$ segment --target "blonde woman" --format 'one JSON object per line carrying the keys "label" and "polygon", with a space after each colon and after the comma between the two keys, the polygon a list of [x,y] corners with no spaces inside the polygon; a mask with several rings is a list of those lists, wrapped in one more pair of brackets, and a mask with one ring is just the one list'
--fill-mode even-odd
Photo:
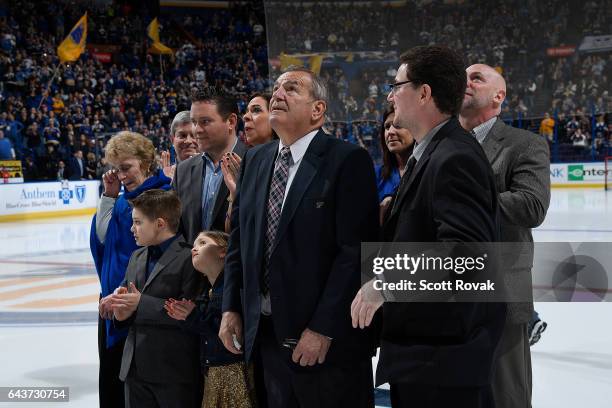
{"label": "blonde woman", "polygon": [[[130,256],[137,246],[130,229],[132,225],[132,213],[128,201],[135,198],[146,190],[155,189],[169,190],[171,181],[158,168],[155,155],[155,149],[151,141],[140,134],[123,130],[110,139],[105,149],[105,157],[113,167],[102,176],[104,191],[98,205],[97,212],[93,219],[90,237],[90,246],[101,285],[99,309],[100,316],[99,321],[98,340],[100,364],[99,379],[100,407],[124,407],[124,385],[118,378],[122,353],[127,331],[115,329],[112,322],[112,312],[108,298],[117,288],[123,280]],[[121,185],[125,191],[120,194]]]}

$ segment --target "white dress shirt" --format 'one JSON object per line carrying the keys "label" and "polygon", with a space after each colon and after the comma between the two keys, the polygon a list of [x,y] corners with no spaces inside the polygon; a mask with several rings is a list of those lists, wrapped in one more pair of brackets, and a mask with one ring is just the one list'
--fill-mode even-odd
{"label": "white dress shirt", "polygon": [[[292,183],[298,170],[302,160],[310,144],[320,129],[317,129],[310,132],[296,141],[289,147],[292,159],[292,163],[289,167],[288,172],[288,179],[284,194],[283,202],[281,210],[281,217],[282,215],[282,211]],[[270,294],[269,292],[265,295],[261,294],[261,312],[265,315],[271,315],[271,303]],[[280,141],[277,157],[280,151],[285,145]]]}

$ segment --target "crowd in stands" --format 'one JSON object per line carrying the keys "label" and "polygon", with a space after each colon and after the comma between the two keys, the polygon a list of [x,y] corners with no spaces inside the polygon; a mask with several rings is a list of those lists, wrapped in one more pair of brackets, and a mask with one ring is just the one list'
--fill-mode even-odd
{"label": "crowd in stands", "polygon": [[[86,178],[99,176],[107,164],[101,160],[105,139],[97,136],[110,135],[120,130],[131,130],[149,137],[159,149],[168,149],[168,130],[175,113],[190,108],[189,94],[196,83],[209,83],[240,97],[241,109],[245,108],[248,95],[268,88],[265,34],[260,31],[264,11],[256,4],[236,9],[213,11],[200,15],[173,15],[161,19],[163,42],[177,50],[175,56],[159,58],[147,53],[146,28],[151,19],[125,5],[97,7],[88,6],[88,44],[119,45],[119,50],[111,64],[103,64],[87,52],[76,63],[56,65],[56,47],[85,10],[77,8],[70,2],[12,0],[0,8],[0,79],[2,86],[0,96],[0,130],[10,139],[17,158],[23,160],[26,180],[39,179],[55,180],[76,151],[81,151],[90,169],[97,169],[87,174]],[[164,25],[170,34],[164,38]]]}
{"label": "crowd in stands", "polygon": [[[267,10],[270,31],[289,34],[274,36],[270,44],[271,53],[288,52],[302,53],[356,51],[401,51],[414,45],[438,43],[448,45],[464,54],[468,63],[485,62],[500,69],[507,81],[508,96],[502,110],[502,117],[509,122],[522,118],[542,118],[545,112],[562,111],[565,115],[608,112],[612,111],[612,97],[610,87],[612,56],[575,54],[567,57],[547,57],[546,48],[573,44],[577,46],[584,35],[597,35],[609,31],[609,12],[604,0],[585,2],[575,11],[570,3],[559,0],[550,0],[542,2],[511,0],[500,3],[480,0],[471,2],[445,2],[437,1],[409,2],[403,7],[388,7],[375,3],[350,6],[317,4],[316,6],[292,2],[283,5],[277,4]],[[369,120],[377,113],[378,119],[385,99],[370,96],[385,93],[383,85],[392,81],[395,72],[387,72],[387,68],[381,68],[373,76],[361,70],[348,74],[328,59],[328,63],[323,65],[322,75],[331,80],[332,108],[330,114],[333,120]],[[573,38],[568,32],[577,34]],[[328,40],[331,34],[333,42]]]}
{"label": "crowd in stands", "polygon": [[[594,141],[596,148],[609,144],[612,103],[612,53],[547,58],[545,48],[563,45],[570,25],[579,24],[580,36],[607,31],[605,0],[591,1],[582,5],[582,16],[570,22],[570,5],[559,0],[541,2],[510,0],[502,4],[480,1],[459,4],[435,2],[410,3],[399,8],[375,4],[343,5],[320,3],[316,8],[294,2],[267,3],[265,16],[262,2],[236,5],[226,10],[210,10],[200,13],[160,13],[161,41],[176,51],[172,57],[148,54],[147,26],[153,17],[124,3],[88,3],[88,44],[115,46],[117,50],[110,63],[103,63],[87,52],[75,63],[57,65],[56,47],[85,10],[68,1],[39,1],[11,0],[0,7],[0,127],[4,156],[22,160],[26,179],[57,179],[76,152],[81,151],[88,170],[86,178],[97,178],[108,166],[103,159],[104,138],[122,129],[138,132],[151,139],[160,150],[168,149],[168,127],[175,113],[189,108],[189,92],[198,83],[209,83],[238,96],[240,112],[244,112],[249,94],[269,90],[268,53],[288,52],[399,51],[412,45],[444,43],[464,53],[468,63],[484,61],[501,69],[508,83],[508,96],[502,110],[502,118],[511,124],[521,117],[532,120],[526,127],[552,138],[548,131],[539,130],[543,119],[556,130],[557,141],[588,149]],[[393,81],[395,61],[366,64],[350,72],[328,59],[320,73],[330,86],[329,130],[336,136],[367,147],[377,161],[379,154],[374,138],[388,91],[386,85]],[[266,20],[270,32],[282,32],[266,44]],[[547,111],[550,117],[541,119]]]}
{"label": "crowd in stands", "polygon": [[349,2],[329,2],[307,3],[292,1],[285,2],[271,2],[267,3],[266,16],[268,21],[273,22],[273,32],[283,33],[283,36],[275,36],[270,45],[270,55],[276,55],[281,52],[290,53],[361,51],[370,51],[396,49],[400,43],[399,27],[403,24],[398,17],[397,9],[390,6],[373,3],[365,4]]}

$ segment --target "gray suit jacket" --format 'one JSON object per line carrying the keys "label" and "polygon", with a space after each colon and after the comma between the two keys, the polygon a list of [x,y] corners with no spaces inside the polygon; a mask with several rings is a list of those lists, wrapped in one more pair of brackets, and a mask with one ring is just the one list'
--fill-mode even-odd
{"label": "gray suit jacket", "polygon": [[[178,196],[182,205],[182,213],[180,227],[180,231],[186,239],[188,243],[192,244],[197,236],[202,230],[202,191],[205,167],[202,155],[198,154],[184,161],[177,164],[175,174],[172,181],[172,185]],[[213,221],[211,225],[211,230],[217,230],[224,231],[225,227],[225,221],[228,204],[227,199],[229,192],[224,182],[221,182],[218,194],[213,209]],[[233,150],[242,158],[248,147],[239,140]]]}
{"label": "gray suit jacket", "polygon": [[164,301],[169,298],[182,299],[195,299],[201,290],[202,276],[193,269],[189,245],[179,236],[170,245],[158,261],[145,282],[148,252],[147,247],[140,248],[133,253],[130,259],[122,286],[128,286],[129,281],[134,283],[142,295],[136,312],[128,319],[122,322],[114,320],[116,327],[130,327],[124,348],[119,378],[124,382],[129,373],[141,380],[154,383],[195,383],[200,381],[199,370],[199,360],[198,337],[182,329],[178,321],[169,317],[163,307]]}
{"label": "gray suit jacket", "polygon": [[[548,145],[545,139],[528,131],[508,126],[498,118],[484,140],[482,146],[494,172],[496,188],[499,194],[499,203],[501,211],[501,241],[533,243],[531,228],[537,227],[544,221],[550,202],[550,157]],[[508,308],[510,320],[515,323],[527,323],[531,318],[534,303],[510,303]],[[531,269],[534,253],[530,252],[527,257],[516,262],[515,267]],[[506,283],[512,286],[512,275],[506,276]]]}

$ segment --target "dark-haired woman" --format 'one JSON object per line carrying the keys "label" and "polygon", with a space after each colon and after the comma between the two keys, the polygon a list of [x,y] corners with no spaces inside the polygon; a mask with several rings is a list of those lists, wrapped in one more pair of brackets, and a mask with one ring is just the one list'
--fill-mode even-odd
{"label": "dark-haired woman", "polygon": [[405,169],[406,164],[412,153],[414,145],[414,140],[408,129],[396,128],[393,124],[395,114],[393,106],[389,106],[385,111],[383,115],[383,125],[380,132],[380,139],[383,161],[382,165],[376,167],[376,172],[378,195],[381,211],[381,224],[385,213],[393,195],[399,187],[400,181]]}
{"label": "dark-haired woman", "polygon": [[[246,112],[243,116],[244,126],[246,138],[246,143],[251,147],[267,143],[278,138],[271,126],[269,120],[269,109],[270,95],[257,93],[251,96]],[[241,160],[239,156],[232,153],[221,161],[221,167],[223,174],[225,183],[229,191],[228,199],[229,203],[225,228],[228,233],[230,232],[229,219],[231,212],[233,200],[236,192],[236,184]]]}

